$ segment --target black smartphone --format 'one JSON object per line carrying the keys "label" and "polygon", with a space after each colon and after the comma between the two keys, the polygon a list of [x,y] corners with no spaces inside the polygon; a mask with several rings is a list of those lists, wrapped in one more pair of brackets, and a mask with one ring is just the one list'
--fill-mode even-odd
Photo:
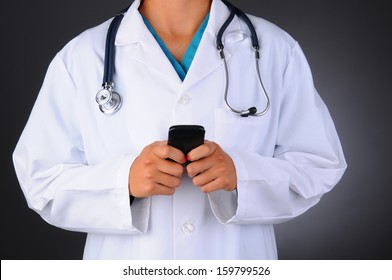
{"label": "black smartphone", "polygon": [[172,146],[179,149],[186,155],[193,149],[203,144],[204,142],[205,130],[203,126],[199,125],[174,125],[169,128],[168,137],[168,145]]}

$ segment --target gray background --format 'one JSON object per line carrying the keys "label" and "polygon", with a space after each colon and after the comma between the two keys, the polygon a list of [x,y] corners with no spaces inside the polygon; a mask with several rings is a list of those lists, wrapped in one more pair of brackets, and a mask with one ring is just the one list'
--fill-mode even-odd
{"label": "gray background", "polygon": [[[391,208],[391,126],[389,121],[392,103],[390,85],[391,65],[390,44],[391,31],[387,11],[387,1],[343,1],[270,0],[266,1],[232,0],[233,3],[245,11],[266,18],[286,30],[300,43],[311,65],[317,89],[329,108],[339,134],[349,167],[340,183],[311,210],[296,219],[276,226],[276,232],[280,259],[391,259],[392,253]],[[12,152],[28,117],[50,61],[58,50],[79,33],[106,20],[128,4],[128,0],[106,1],[99,0],[37,1],[9,1],[2,10],[1,23],[1,48],[3,85],[2,94],[1,119],[6,125],[1,138],[1,234],[3,242],[1,249],[1,259],[81,259],[85,235],[80,233],[68,232],[46,224],[37,214],[28,208],[16,179],[11,159]]]}

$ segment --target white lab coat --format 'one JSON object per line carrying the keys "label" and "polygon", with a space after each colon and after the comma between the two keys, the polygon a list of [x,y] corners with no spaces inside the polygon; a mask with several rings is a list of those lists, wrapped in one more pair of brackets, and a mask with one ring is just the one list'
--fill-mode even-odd
{"label": "white lab coat", "polygon": [[[271,100],[271,108],[265,116],[243,118],[232,113],[224,104],[224,67],[215,46],[216,34],[228,15],[228,8],[219,0],[213,0],[209,21],[186,79],[182,82],[165,55],[143,22],[137,9],[141,2],[136,0],[125,16],[116,36],[115,83],[116,89],[123,97],[123,106],[116,114],[109,116],[101,113],[95,101],[95,94],[101,88],[105,39],[110,21],[88,30],[67,44],[53,59],[30,117],[13,154],[16,172],[29,206],[41,215],[48,223],[64,229],[88,233],[84,254],[84,259],[276,259],[277,255],[273,225],[296,217],[316,204],[324,194],[331,190],[343,175],[346,165],[339,139],[327,109],[314,87],[309,66],[297,42],[276,26],[260,18],[251,17],[261,42],[261,71],[265,86]],[[145,146],[154,141],[167,139],[168,128],[174,124],[200,124],[206,128],[206,138],[221,145],[234,161],[238,179],[238,192],[217,191],[206,195],[184,175],[180,186],[174,195],[137,199],[129,207],[128,176],[131,164]],[[224,39],[230,77],[229,100],[233,107],[243,109],[255,106],[261,109],[265,106],[256,75],[254,56],[247,26],[236,17],[225,32]]]}

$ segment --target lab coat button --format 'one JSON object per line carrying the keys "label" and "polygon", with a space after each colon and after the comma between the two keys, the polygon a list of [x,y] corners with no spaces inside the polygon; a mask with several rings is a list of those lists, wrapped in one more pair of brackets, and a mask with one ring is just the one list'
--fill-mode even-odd
{"label": "lab coat button", "polygon": [[181,226],[183,227],[181,228],[183,233],[186,234],[190,234],[194,231],[194,227],[192,223],[185,223]]}
{"label": "lab coat button", "polygon": [[185,94],[183,94],[179,97],[178,102],[184,105],[189,103],[191,101],[191,97]]}

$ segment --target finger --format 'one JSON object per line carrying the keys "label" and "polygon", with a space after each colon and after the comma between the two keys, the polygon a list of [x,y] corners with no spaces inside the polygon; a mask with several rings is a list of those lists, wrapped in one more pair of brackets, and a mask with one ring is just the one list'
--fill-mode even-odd
{"label": "finger", "polygon": [[[159,178],[161,179],[155,180],[158,182],[150,181],[144,182],[144,183],[142,188],[134,188],[130,189],[130,194],[134,196],[135,197],[142,198],[149,197],[153,195],[170,195],[174,193],[176,189],[176,187],[175,186],[180,184],[180,182],[178,178],[177,177],[178,182],[174,181],[175,180],[171,181],[171,179]],[[165,184],[169,184],[170,186],[159,183],[161,181],[165,183]]]}
{"label": "finger", "polygon": [[204,144],[199,146],[188,153],[186,158],[187,158],[188,161],[196,161],[209,156],[215,152],[217,148],[217,145],[213,142],[206,140],[205,140]]}
{"label": "finger", "polygon": [[[133,172],[130,172],[129,183],[129,190],[130,194],[134,196],[139,198],[148,197],[152,195],[161,194],[165,194],[169,195],[174,193],[175,189],[180,186],[181,182],[181,178],[173,175],[162,172],[157,168],[159,165],[153,168],[148,167],[138,168],[132,168]],[[180,169],[184,170],[181,165],[177,163],[171,162],[172,164],[176,164],[180,166]],[[165,160],[161,160],[162,162],[167,161]]]}
{"label": "finger", "polygon": [[160,159],[158,167],[157,167],[160,172],[164,173],[180,178],[182,175],[184,171],[184,168],[182,164],[172,161],[171,161]]}
{"label": "finger", "polygon": [[174,188],[163,185],[156,183],[155,183],[150,191],[150,192],[149,196],[154,195],[173,195],[175,192],[176,188]]}
{"label": "finger", "polygon": [[189,163],[186,168],[188,176],[192,178],[199,174],[206,172],[206,171],[214,166],[214,162],[211,160],[203,159],[199,159],[201,160],[194,161]]}
{"label": "finger", "polygon": [[180,178],[178,177],[167,174],[166,173],[158,172],[154,179],[154,183],[165,187],[172,188],[176,188],[180,186],[181,182]]}
{"label": "finger", "polygon": [[201,191],[205,193],[209,193],[214,191],[223,189],[224,190],[228,191],[232,191],[236,189],[236,186],[231,186],[229,181],[224,177],[219,177],[201,186]]}
{"label": "finger", "polygon": [[210,170],[207,171],[202,173],[200,173],[192,178],[192,181],[195,186],[200,186],[200,187],[204,186],[213,181],[217,179],[217,177],[215,173]]}
{"label": "finger", "polygon": [[162,159],[171,159],[179,163],[185,163],[186,161],[185,155],[183,154],[181,150],[178,149],[168,145],[164,142],[154,147],[153,152],[156,156]]}

